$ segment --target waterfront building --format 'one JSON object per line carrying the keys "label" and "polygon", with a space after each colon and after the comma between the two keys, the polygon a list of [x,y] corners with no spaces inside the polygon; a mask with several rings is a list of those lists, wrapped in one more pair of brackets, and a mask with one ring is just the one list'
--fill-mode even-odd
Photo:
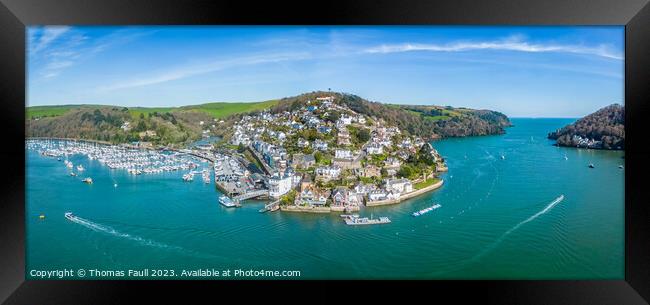
{"label": "waterfront building", "polygon": [[387,190],[392,190],[401,193],[405,193],[412,192],[413,190],[413,186],[410,180],[406,178],[402,178],[398,179],[384,179],[384,185]]}
{"label": "waterfront building", "polygon": [[286,173],[282,176],[280,173],[276,173],[270,177],[268,182],[269,190],[269,196],[277,198],[289,192],[291,189],[294,182],[293,175]]}
{"label": "waterfront building", "polygon": [[368,201],[377,201],[386,200],[387,198],[387,194],[386,190],[382,189],[377,189],[369,191],[368,190],[367,197]]}
{"label": "waterfront building", "polygon": [[328,193],[325,191],[321,190],[311,183],[311,181],[303,182],[301,185],[301,190],[296,199],[295,204],[300,205],[319,206],[323,206],[327,203]]}
{"label": "waterfront building", "polygon": [[346,187],[340,187],[342,186],[335,188],[333,192],[332,193],[332,206],[335,207],[343,207],[348,205],[349,191]]}

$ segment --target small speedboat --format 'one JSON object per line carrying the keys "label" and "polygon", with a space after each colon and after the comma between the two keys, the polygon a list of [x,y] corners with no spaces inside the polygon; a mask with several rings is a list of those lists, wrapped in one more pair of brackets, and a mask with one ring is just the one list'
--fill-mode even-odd
{"label": "small speedboat", "polygon": [[441,207],[441,205],[439,204],[434,204],[433,206],[429,207],[426,208],[412,213],[412,216],[417,217],[432,211],[436,209]]}
{"label": "small speedboat", "polygon": [[83,166],[82,165],[78,165],[77,168],[78,171],[84,171],[85,170]]}
{"label": "small speedboat", "polygon": [[75,220],[76,218],[76,217],[73,213],[69,212],[67,212],[64,214],[65,218],[66,218],[70,220]]}
{"label": "small speedboat", "polygon": [[618,168],[620,169],[624,169],[624,166],[623,165],[619,165]]}
{"label": "small speedboat", "polygon": [[182,176],[182,180],[186,182],[190,182],[193,181],[194,175],[194,174],[190,172],[191,173],[185,174]]}
{"label": "small speedboat", "polygon": [[590,162],[589,167],[590,168],[595,168],[595,167],[592,162],[591,164]]}
{"label": "small speedboat", "polygon": [[92,184],[93,182],[92,178],[88,177],[86,178],[85,178],[81,181],[88,184]]}

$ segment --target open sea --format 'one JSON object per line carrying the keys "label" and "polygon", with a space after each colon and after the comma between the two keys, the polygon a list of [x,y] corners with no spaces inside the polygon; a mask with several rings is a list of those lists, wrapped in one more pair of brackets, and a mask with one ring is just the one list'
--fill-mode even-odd
{"label": "open sea", "polygon": [[[64,164],[54,158],[40,156],[36,151],[26,150],[26,226],[27,279],[31,270],[79,269],[120,270],[151,268],[180,270],[211,269],[299,270],[303,279],[624,279],[624,170],[624,152],[554,147],[546,134],[575,120],[571,119],[515,119],[505,135],[447,139],[433,142],[434,146],[446,159],[450,171],[441,177],[446,181],[440,189],[392,206],[363,208],[359,214],[370,217],[388,216],[393,223],[373,226],[347,226],[337,214],[259,213],[264,201],[246,201],[240,209],[228,209],[220,205],[214,182],[206,186],[200,178],[188,184],[181,180],[182,172],[133,176],[122,170],[113,170],[83,156],[69,158],[75,165],[82,164],[94,182],[91,186],[80,181],[81,177],[70,177]],[[410,213],[440,203],[440,208],[416,218]],[[81,219],[74,223],[64,217],[64,212],[72,212]]]}

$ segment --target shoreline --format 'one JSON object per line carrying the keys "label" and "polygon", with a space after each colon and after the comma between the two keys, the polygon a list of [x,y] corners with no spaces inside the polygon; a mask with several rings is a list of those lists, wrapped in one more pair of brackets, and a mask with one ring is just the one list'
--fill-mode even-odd
{"label": "shoreline", "polygon": [[415,197],[434,190],[440,188],[444,184],[444,180],[442,178],[440,181],[431,185],[418,190],[402,195],[397,199],[391,199],[379,201],[366,201],[365,204],[368,207],[396,204],[408,199]]}
{"label": "shoreline", "polygon": [[[441,187],[444,183],[443,178],[440,181],[424,188],[402,195],[399,199],[394,199],[378,201],[371,202],[365,201],[365,207],[373,207],[387,205],[397,204],[401,202],[437,189]],[[347,211],[338,208],[334,209],[330,207],[306,207],[291,205],[287,206],[281,206],[280,211],[288,212],[305,213],[321,213],[344,212],[357,212],[361,209],[358,207],[354,209]]]}
{"label": "shoreline", "polygon": [[[364,203],[366,207],[370,207],[395,204],[399,203],[403,201],[440,188],[444,184],[444,180],[442,178],[441,180],[433,184],[418,190],[413,191],[402,195],[397,199],[391,199],[379,201],[371,201],[365,200]],[[342,207],[319,207],[315,206],[307,207],[291,205],[286,206],[280,206],[280,211],[290,212],[307,213],[356,212],[360,211],[360,207],[352,208],[348,210]],[[26,137],[26,140],[50,140],[69,141],[93,143],[104,145],[109,145],[124,146],[128,148],[136,149],[157,150],[166,149],[171,151],[180,152],[180,150],[161,147],[137,147],[126,143],[120,144],[116,144],[105,141],[97,140],[51,137]],[[224,188],[219,183],[215,181],[215,187],[223,194],[227,196]],[[189,153],[194,156],[212,162],[214,161],[197,154]],[[447,169],[445,166],[445,172]]]}

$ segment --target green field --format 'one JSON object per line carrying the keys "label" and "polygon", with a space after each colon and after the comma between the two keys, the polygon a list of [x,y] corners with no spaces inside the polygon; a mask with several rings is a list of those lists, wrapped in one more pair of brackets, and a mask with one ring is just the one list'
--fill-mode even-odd
{"label": "green field", "polygon": [[[237,103],[219,102],[177,107],[129,107],[129,112],[133,118],[137,118],[142,114],[146,116],[150,113],[156,112],[160,113],[182,111],[198,111],[206,113],[216,118],[223,118],[233,114],[248,112],[256,110],[260,110],[267,109],[278,103],[278,100],[270,100],[270,101],[250,103]],[[95,105],[57,105],[55,106],[38,106],[26,107],[26,118],[49,117],[62,115],[73,109],[82,108],[98,108],[111,107],[124,108],[121,106]]]}
{"label": "green field", "polygon": [[436,178],[431,178],[424,181],[417,183],[414,185],[414,189],[418,190],[432,185],[440,181],[440,179]]}
{"label": "green field", "polygon": [[208,114],[216,118],[223,118],[233,114],[248,112],[258,110],[268,109],[278,103],[278,100],[270,100],[270,101],[251,103],[232,103],[222,102],[208,103],[199,105],[185,106],[178,108],[184,110],[191,110],[203,112]]}
{"label": "green field", "polygon": [[27,118],[31,118],[53,116],[58,116],[63,114],[72,109],[83,108],[94,108],[109,107],[111,106],[95,105],[57,105],[53,106],[38,106],[26,107],[26,111],[25,113]]}

